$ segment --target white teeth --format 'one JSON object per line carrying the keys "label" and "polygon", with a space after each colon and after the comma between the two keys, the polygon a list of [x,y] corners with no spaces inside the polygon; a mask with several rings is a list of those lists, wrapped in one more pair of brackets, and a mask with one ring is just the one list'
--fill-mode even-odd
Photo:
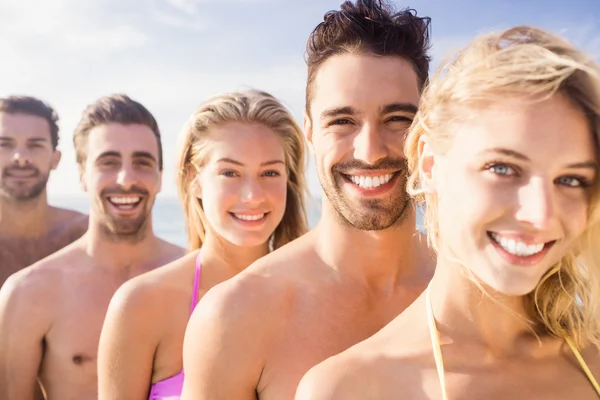
{"label": "white teeth", "polygon": [[497,243],[506,251],[514,255],[521,256],[530,256],[538,253],[542,251],[544,247],[545,243],[530,245],[510,239],[505,238],[495,233],[491,233],[493,240]]}
{"label": "white teeth", "polygon": [[250,221],[254,221],[262,219],[265,215],[264,213],[262,214],[253,215],[235,214],[234,212],[234,216],[239,219],[244,220]]}
{"label": "white teeth", "polygon": [[140,197],[109,197],[109,201],[114,204],[121,205],[129,205],[138,203],[141,199]]}
{"label": "white teeth", "polygon": [[360,187],[369,189],[378,187],[387,183],[391,180],[394,174],[388,174],[376,177],[366,176],[350,175],[349,177],[352,182]]}

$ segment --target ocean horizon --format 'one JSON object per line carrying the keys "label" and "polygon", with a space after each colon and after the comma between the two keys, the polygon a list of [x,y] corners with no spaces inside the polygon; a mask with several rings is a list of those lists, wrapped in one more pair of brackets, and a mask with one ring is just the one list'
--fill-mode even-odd
{"label": "ocean horizon", "polygon": [[[160,238],[169,242],[183,247],[187,247],[187,238],[182,207],[179,200],[176,196],[159,194],[156,199],[152,213],[154,233]],[[49,204],[58,207],[70,209],[81,212],[85,214],[89,214],[90,203],[89,198],[83,195],[55,195],[49,197]],[[321,198],[316,196],[312,196],[306,201],[307,209],[307,215],[310,229],[316,226],[320,218]],[[422,212],[417,212],[417,226],[422,232]]]}
{"label": "ocean horizon", "polygon": [[[180,201],[176,196],[159,194],[156,198],[152,213],[153,225],[154,233],[159,237],[169,242],[183,247],[187,247],[187,239],[183,211]],[[87,214],[89,214],[90,204],[89,198],[83,195],[55,195],[49,197],[48,202],[53,206],[70,209]],[[314,227],[317,223],[320,217],[320,198],[314,197],[307,200],[307,214],[310,228]]]}

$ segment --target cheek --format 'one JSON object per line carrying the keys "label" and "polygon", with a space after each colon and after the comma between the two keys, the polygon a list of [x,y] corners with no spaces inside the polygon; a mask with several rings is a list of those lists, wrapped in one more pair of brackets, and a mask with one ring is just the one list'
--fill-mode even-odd
{"label": "cheek", "polygon": [[287,180],[282,177],[277,179],[270,182],[263,186],[265,194],[272,206],[277,207],[285,207],[286,200],[287,196]]}
{"label": "cheek", "polygon": [[588,223],[589,202],[585,199],[581,198],[566,198],[561,200],[559,212],[562,218],[566,231],[567,229],[572,237],[577,237],[583,233],[587,227]]}

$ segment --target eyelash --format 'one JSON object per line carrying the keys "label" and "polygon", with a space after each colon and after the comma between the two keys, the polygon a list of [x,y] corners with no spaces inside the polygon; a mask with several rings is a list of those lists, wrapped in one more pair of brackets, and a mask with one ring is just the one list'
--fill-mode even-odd
{"label": "eyelash", "polygon": [[[412,123],[413,119],[405,116],[401,116],[397,115],[399,116],[393,116],[387,119],[385,122],[405,122]],[[347,118],[340,118],[332,121],[328,124],[328,126],[335,125],[343,125],[350,124],[353,122],[349,119]]]}
{"label": "eyelash", "polygon": [[[238,173],[234,171],[226,170],[227,171],[222,171],[221,174],[222,175],[226,177],[236,177],[240,175]],[[272,177],[281,176],[281,175],[278,171],[272,170],[270,171],[265,171],[263,174],[263,176]],[[266,175],[268,174],[274,174],[272,175]],[[235,175],[230,175],[233,174]]]}
{"label": "eyelash", "polygon": [[[500,162],[494,162],[485,165],[484,169],[493,173],[496,175],[504,178],[505,177],[518,176],[520,171],[518,167],[510,165],[506,163]],[[571,175],[566,176],[562,176],[554,180],[557,184],[559,180],[568,179],[573,179],[579,182],[579,185],[577,186],[562,183],[558,183],[564,186],[570,188],[589,188],[592,184],[589,180],[581,176]],[[493,169],[499,167],[503,167],[509,170],[512,170],[512,174],[507,173],[503,174],[493,171]]]}

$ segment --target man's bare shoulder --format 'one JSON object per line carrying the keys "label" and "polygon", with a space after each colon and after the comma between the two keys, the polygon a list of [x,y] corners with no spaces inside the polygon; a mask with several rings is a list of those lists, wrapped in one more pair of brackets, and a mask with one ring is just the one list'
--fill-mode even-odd
{"label": "man's bare shoulder", "polygon": [[161,266],[168,264],[186,255],[186,250],[182,247],[169,242],[162,239],[158,239],[157,247],[157,251],[160,256],[157,261]]}
{"label": "man's bare shoulder", "polygon": [[[121,308],[129,313],[140,312],[146,310],[150,310],[157,311],[162,308],[169,308],[168,304],[172,297],[172,295],[183,288],[187,289],[186,280],[187,266],[195,261],[196,251],[169,262],[165,265],[161,266],[150,271],[134,277],[125,282],[115,293],[110,303],[114,303],[114,307]],[[181,249],[176,246],[172,250],[174,255],[178,255]]]}
{"label": "man's bare shoulder", "polygon": [[42,314],[54,304],[62,291],[61,289],[70,268],[78,263],[85,254],[80,244],[76,241],[39,261],[11,275],[4,284],[1,291],[3,300],[21,309],[29,310],[38,314]]}
{"label": "man's bare shoulder", "polygon": [[73,237],[73,240],[81,236],[87,231],[89,222],[89,216],[74,210],[56,207],[51,207],[52,219],[52,223],[51,232],[62,235]]}

